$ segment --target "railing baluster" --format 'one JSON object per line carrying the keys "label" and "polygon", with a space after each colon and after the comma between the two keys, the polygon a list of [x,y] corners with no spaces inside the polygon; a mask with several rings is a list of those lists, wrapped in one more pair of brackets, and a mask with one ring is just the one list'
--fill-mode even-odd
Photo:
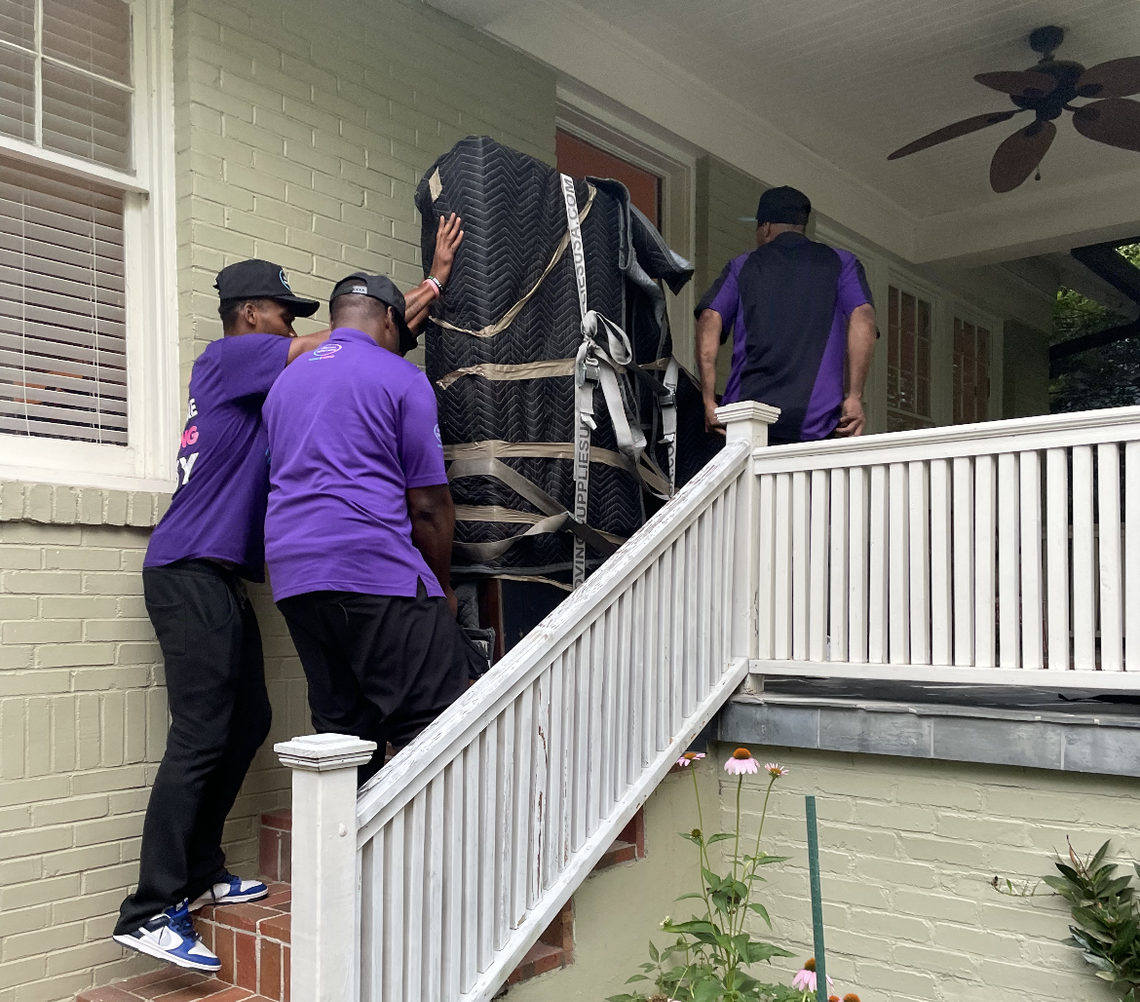
{"label": "railing baluster", "polygon": [[405,939],[403,964],[405,975],[404,998],[409,1002],[423,998],[423,938],[425,930],[425,904],[428,862],[426,833],[429,786],[420,792],[412,801],[411,810],[405,813],[405,885],[410,892],[406,897],[406,928],[409,934]]}
{"label": "railing baluster", "polygon": [[376,931],[383,927],[383,830],[362,848],[360,856],[361,898],[361,941],[360,1002],[371,1002],[380,998],[380,975],[383,965],[383,941]]}
{"label": "railing baluster", "polygon": [[929,471],[926,462],[916,461],[908,464],[908,510],[910,550],[909,586],[910,612],[910,656],[914,664],[926,665],[931,663],[931,595],[930,494]]}
{"label": "railing baluster", "polygon": [[1120,460],[1118,446],[1112,442],[1097,446],[1097,499],[1100,605],[1101,668],[1105,671],[1123,671],[1123,639],[1120,494]]}
{"label": "railing baluster", "polygon": [[1020,666],[1020,518],[1018,457],[1012,453],[1003,453],[998,458],[998,506],[997,529],[998,551],[998,577],[999,663],[1002,668],[1016,668]]}
{"label": "railing baluster", "polygon": [[515,929],[527,908],[527,890],[534,848],[531,830],[535,791],[532,776],[546,769],[541,761],[541,749],[535,749],[536,737],[534,723],[541,717],[535,706],[537,682],[523,690],[517,702],[515,753],[513,757],[515,818],[511,847],[513,865],[510,926]]}
{"label": "railing baluster", "polygon": [[947,666],[953,664],[953,565],[952,488],[950,466],[946,459],[933,459],[930,464],[930,579],[931,663],[936,666]]}
{"label": "railing baluster", "polygon": [[491,965],[496,945],[496,866],[498,854],[497,833],[499,760],[498,755],[498,732],[499,718],[489,721],[480,738],[480,748],[478,778],[474,794],[480,802],[480,835],[481,851],[479,859],[480,927],[478,969],[481,973]]}
{"label": "railing baluster", "polygon": [[667,734],[671,733],[673,689],[675,678],[671,611],[673,572],[672,562],[674,546],[669,546],[653,566],[654,588],[652,599],[655,627],[653,634],[659,654],[658,662],[662,668],[652,676],[652,711],[655,722],[650,749],[650,757],[662,748]]}
{"label": "railing baluster", "polygon": [[866,469],[859,467],[851,470],[848,477],[849,509],[849,586],[850,590],[848,659],[855,663],[867,663],[868,657],[869,603],[868,536],[868,486]]}
{"label": "railing baluster", "polygon": [[989,668],[995,666],[995,580],[996,546],[995,499],[996,489],[994,456],[981,454],[975,462],[975,666]]}
{"label": "railing baluster", "polygon": [[1076,670],[1094,670],[1096,666],[1095,638],[1096,634],[1096,577],[1093,462],[1092,447],[1078,446],[1072,449],[1072,578],[1073,598],[1072,617],[1073,639],[1073,663]]}
{"label": "railing baluster", "polygon": [[1026,669],[1040,669],[1044,666],[1043,639],[1042,570],[1042,508],[1040,456],[1035,450],[1019,454],[1021,512],[1020,517],[1022,661]]}
{"label": "railing baluster", "polygon": [[1070,558],[1069,483],[1067,454],[1065,449],[1053,448],[1046,452],[1046,468],[1047,496],[1046,500],[1047,546],[1047,637],[1048,641],[1047,662],[1049,670],[1068,670],[1070,666]]}
{"label": "railing baluster", "polygon": [[1125,504],[1124,513],[1126,532],[1125,555],[1125,590],[1124,597],[1126,670],[1140,672],[1140,443],[1130,441],[1125,448]]}
{"label": "railing baluster", "polygon": [[599,743],[594,749],[594,758],[598,760],[599,790],[597,820],[605,818],[616,801],[615,784],[617,765],[615,761],[616,742],[617,676],[613,668],[614,644],[614,619],[616,611],[611,605],[597,620],[597,632],[594,650],[595,667],[599,680],[600,701],[598,705],[599,727]]}
{"label": "railing baluster", "polygon": [[797,472],[792,475],[791,525],[792,529],[792,569],[791,580],[792,606],[792,659],[805,661],[808,657],[807,635],[809,592],[809,540],[810,518],[809,481],[807,472]]}
{"label": "railing baluster", "polygon": [[495,920],[495,948],[500,951],[505,945],[514,922],[512,911],[513,867],[513,851],[515,820],[515,766],[518,750],[516,731],[518,704],[517,698],[499,715],[497,759],[498,763],[498,809],[496,813],[496,858],[494,891],[496,907]]}
{"label": "railing baluster", "polygon": [[[775,541],[776,523],[776,477],[769,475],[761,475],[759,487],[759,547],[755,558],[758,562],[758,656],[766,659],[775,657],[775,615],[776,545]],[[742,554],[739,559],[754,559],[748,554]]]}
{"label": "railing baluster", "polygon": [[871,468],[870,476],[869,527],[869,568],[868,659],[870,663],[880,664],[887,663],[889,571],[888,555],[889,551],[889,498],[886,466],[877,465]]}
{"label": "railing baluster", "polygon": [[683,643],[682,668],[684,683],[683,698],[677,723],[693,711],[699,698],[699,625],[697,613],[699,589],[701,585],[700,576],[701,555],[700,551],[701,527],[708,513],[703,513],[693,525],[688,528],[683,537],[683,545],[685,573],[678,589],[678,596],[682,600],[675,612],[678,622],[678,631]]}
{"label": "railing baluster", "polygon": [[444,799],[446,772],[443,777],[438,777],[430,783],[427,789],[425,817],[424,887],[423,945],[420,961],[420,998],[427,1002],[440,1002],[443,979],[443,949],[451,946],[445,940],[443,895],[444,891],[446,838]]}
{"label": "railing baluster", "polygon": [[838,469],[830,473],[830,563],[829,632],[829,645],[828,660],[847,661],[848,655],[849,608],[859,602],[853,582],[849,583],[849,551],[851,534],[849,530],[848,470]]}
{"label": "railing baluster", "polygon": [[975,558],[974,535],[974,466],[971,458],[961,457],[953,460],[953,565],[954,665],[969,666],[975,663],[975,627],[974,574]]}
{"label": "railing baluster", "polygon": [[672,670],[671,675],[672,687],[669,718],[669,733],[673,733],[680,725],[689,692],[689,684],[692,670],[687,658],[685,610],[690,585],[689,566],[687,562],[690,526],[672,546],[672,575],[667,606],[669,612],[666,621],[666,628],[671,635]]}
{"label": "railing baluster", "polygon": [[911,607],[909,563],[910,551],[909,535],[910,531],[907,474],[907,465],[896,463],[889,466],[889,532],[888,541],[889,661],[893,664],[906,664],[911,658],[910,643]]}
{"label": "railing baluster", "polygon": [[773,657],[778,660],[792,659],[792,619],[793,593],[792,582],[793,566],[792,543],[792,477],[788,474],[781,474],[776,477],[775,498],[775,520],[773,597],[774,605],[773,628]]}
{"label": "railing baluster", "polygon": [[386,1002],[400,1002],[404,997],[404,975],[406,963],[405,959],[407,890],[405,886],[405,828],[409,813],[405,811],[393,819],[387,830],[388,837],[385,841],[384,878],[385,891],[391,896],[385,901],[383,933],[385,937],[384,950],[384,965],[381,971],[383,986],[380,998]]}
{"label": "railing baluster", "polygon": [[828,563],[829,547],[828,524],[829,504],[828,471],[818,470],[811,473],[810,529],[809,544],[810,555],[809,592],[807,607],[808,659],[817,662],[827,659],[828,605]]}
{"label": "railing baluster", "polygon": [[480,743],[477,739],[463,750],[460,780],[463,786],[463,933],[460,977],[462,989],[465,993],[474,984],[480,969],[481,905],[481,870],[484,853],[482,837]]}
{"label": "railing baluster", "polygon": [[464,758],[461,756],[448,764],[444,774],[444,817],[439,835],[445,840],[442,880],[441,961],[440,992],[443,1002],[456,998],[462,988],[462,961],[465,924],[469,921],[464,911],[464,841],[465,827],[463,769]]}
{"label": "railing baluster", "polygon": [[632,590],[619,598],[615,620],[615,634],[612,640],[614,669],[618,677],[618,698],[615,716],[615,736],[616,740],[614,762],[615,801],[623,797],[631,779],[630,747],[634,740],[632,735],[636,717],[631,659],[631,639],[634,629],[631,613],[633,597]]}

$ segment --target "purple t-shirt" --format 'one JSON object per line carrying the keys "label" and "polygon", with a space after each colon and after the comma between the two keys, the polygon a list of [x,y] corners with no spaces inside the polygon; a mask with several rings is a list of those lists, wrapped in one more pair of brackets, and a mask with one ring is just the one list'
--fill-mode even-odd
{"label": "purple t-shirt", "polygon": [[248,580],[264,581],[264,518],[269,487],[266,434],[260,413],[266,394],[287,364],[290,339],[276,335],[253,333],[222,338],[209,344],[194,364],[189,387],[188,413],[177,462],[178,484],[170,506],[151,536],[143,567],[161,566],[188,559],[212,559],[232,563]]}
{"label": "purple t-shirt", "polygon": [[367,334],[353,328],[337,328],[326,343],[298,359],[275,384],[265,403],[264,414],[269,436],[271,488],[266,523],[266,553],[275,600],[313,591],[332,590],[414,598],[421,580],[429,596],[442,597],[443,590],[412,540],[406,490],[447,483],[434,393],[426,376],[414,365],[376,344]]}
{"label": "purple t-shirt", "polygon": [[843,397],[847,322],[854,309],[873,302],[862,266],[854,254],[807,240],[800,235],[785,232],[769,244],[731,260],[696,309],[713,309],[721,315],[724,332],[733,332],[732,363],[722,403],[733,403],[745,397],[779,405],[784,411],[771,436],[776,441],[807,441],[825,438],[837,427]]}

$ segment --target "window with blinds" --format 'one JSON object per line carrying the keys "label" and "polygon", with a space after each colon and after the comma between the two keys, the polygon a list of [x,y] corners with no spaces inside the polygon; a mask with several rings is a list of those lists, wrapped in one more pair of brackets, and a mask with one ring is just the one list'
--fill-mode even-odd
{"label": "window with blinds", "polygon": [[953,423],[969,423],[988,420],[988,408],[990,388],[991,335],[989,330],[955,316],[954,320],[953,391]]}
{"label": "window with blinds", "polygon": [[888,291],[888,346],[887,419],[888,431],[900,431],[932,426],[931,369],[932,305],[915,294],[891,285]]}
{"label": "window with blinds", "polygon": [[[119,445],[127,445],[127,388],[125,300],[124,194],[107,185],[68,173],[63,163],[36,165],[25,158],[7,159],[0,146],[0,433]],[[130,9],[126,0],[0,0],[0,134],[73,158],[127,173],[133,168]]]}

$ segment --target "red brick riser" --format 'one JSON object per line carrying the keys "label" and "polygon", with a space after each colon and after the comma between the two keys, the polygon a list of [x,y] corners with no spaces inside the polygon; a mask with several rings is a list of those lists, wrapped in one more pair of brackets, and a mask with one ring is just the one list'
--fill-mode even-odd
{"label": "red brick riser", "polygon": [[[76,997],[78,1002],[289,1002],[290,948],[290,909],[291,811],[283,810],[263,815],[259,849],[260,877],[269,884],[270,896],[256,903],[203,908],[194,919],[203,942],[215,952],[223,966],[215,976],[188,972],[171,967],[112,985],[87,990]],[[572,902],[568,902],[509,978],[509,986],[566,966],[573,961],[573,929]],[[596,871],[645,856],[643,815],[639,812],[599,862]]]}

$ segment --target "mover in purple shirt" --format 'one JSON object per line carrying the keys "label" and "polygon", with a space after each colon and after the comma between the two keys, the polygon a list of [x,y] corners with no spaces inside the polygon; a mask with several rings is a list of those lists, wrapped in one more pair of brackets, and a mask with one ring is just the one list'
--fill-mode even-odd
{"label": "mover in purple shirt", "polygon": [[781,414],[769,431],[769,442],[776,444],[862,434],[865,421],[861,398],[876,338],[874,305],[862,266],[854,255],[808,239],[804,233],[811,209],[808,198],[794,188],[770,188],[762,194],[757,211],[756,249],[731,260],[697,306],[697,353],[706,412],[706,428],[724,433],[715,416],[716,356],[729,331],[733,334],[732,365],[721,404],[754,399],[780,408]]}
{"label": "mover in purple shirt", "polygon": [[314,727],[319,732],[349,733],[377,743],[377,752],[358,775],[362,783],[383,764],[387,742],[398,748],[408,743],[466,689],[468,672],[450,584],[454,510],[447,482],[434,392],[424,373],[396,353],[406,330],[404,298],[388,278],[356,274],[337,283],[330,300],[330,339],[282,374],[263,407],[269,436],[271,488],[266,523],[266,554],[273,590],[305,670]]}
{"label": "mover in purple shirt", "polygon": [[[261,412],[266,393],[292,360],[325,341],[329,332],[294,338],[293,317],[313,315],[319,303],[294,296],[279,265],[254,259],[229,266],[216,277],[224,337],[208,345],[191,372],[187,418],[178,453],[178,482],[171,506],[152,535],[144,563],[143,580],[146,605],[162,649],[171,722],[166,750],[153,785],[144,825],[138,889],[123,902],[113,939],[125,946],[189,969],[218,970],[218,958],[197,939],[190,913],[205,904],[228,904],[254,900],[268,893],[264,884],[230,875],[220,846],[223,825],[252,759],[269,731],[271,712],[265,685],[260,634],[241,579],[264,580],[263,527],[269,485],[267,443]],[[440,221],[435,265],[446,275],[461,232],[458,218]],[[439,288],[427,280],[408,295],[414,312],[423,317]]]}

